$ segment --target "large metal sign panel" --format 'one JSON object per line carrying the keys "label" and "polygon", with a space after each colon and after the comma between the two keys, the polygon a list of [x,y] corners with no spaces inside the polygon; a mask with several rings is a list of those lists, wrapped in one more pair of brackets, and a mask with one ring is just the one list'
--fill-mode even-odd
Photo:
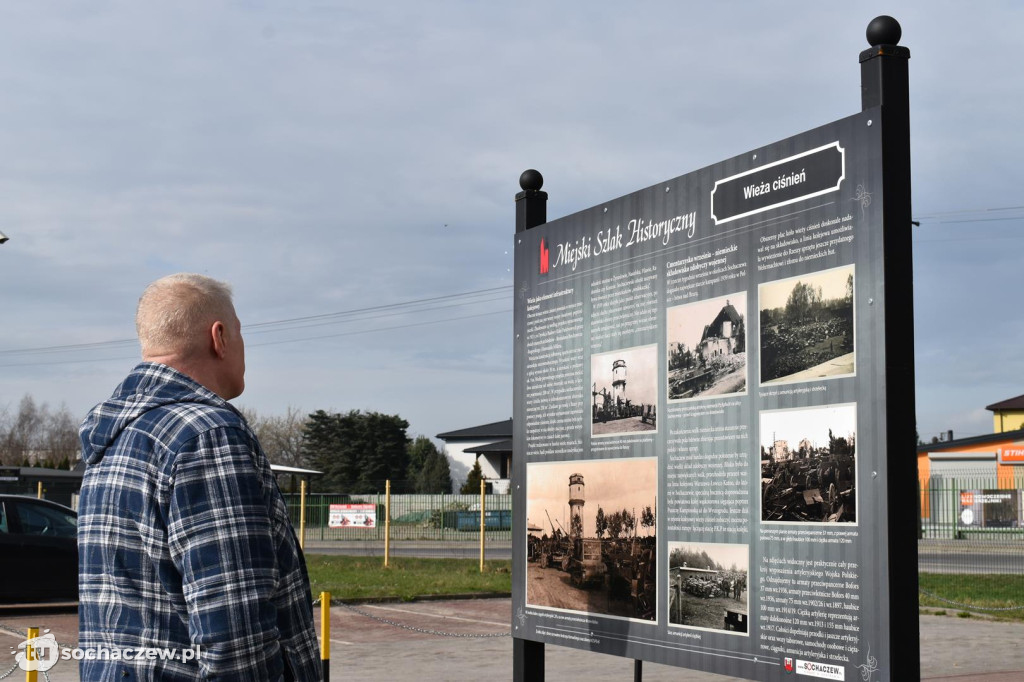
{"label": "large metal sign panel", "polygon": [[752,679],[783,680],[791,675],[840,680],[885,680],[889,663],[884,321],[880,124],[877,108],[517,234],[515,238],[514,573],[513,616],[515,637]]}

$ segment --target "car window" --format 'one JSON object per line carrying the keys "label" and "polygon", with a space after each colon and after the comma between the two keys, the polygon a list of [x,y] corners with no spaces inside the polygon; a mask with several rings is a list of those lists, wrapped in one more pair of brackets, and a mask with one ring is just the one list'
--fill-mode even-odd
{"label": "car window", "polygon": [[77,518],[71,514],[43,505],[24,502],[15,502],[16,510],[23,534],[59,537],[77,537]]}
{"label": "car window", "polygon": [[0,501],[0,532],[6,533],[8,530],[7,516],[4,510],[4,503]]}

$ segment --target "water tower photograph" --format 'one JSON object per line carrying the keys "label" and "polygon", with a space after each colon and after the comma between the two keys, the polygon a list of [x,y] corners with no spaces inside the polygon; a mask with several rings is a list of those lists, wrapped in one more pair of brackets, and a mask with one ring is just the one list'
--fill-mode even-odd
{"label": "water tower photograph", "polygon": [[591,378],[592,432],[593,437],[650,433],[657,432],[658,354],[656,344],[618,350],[591,356]]}
{"label": "water tower photograph", "polygon": [[527,603],[532,606],[599,614],[614,617],[652,621],[656,619],[657,535],[657,457],[632,458],[527,464]]}

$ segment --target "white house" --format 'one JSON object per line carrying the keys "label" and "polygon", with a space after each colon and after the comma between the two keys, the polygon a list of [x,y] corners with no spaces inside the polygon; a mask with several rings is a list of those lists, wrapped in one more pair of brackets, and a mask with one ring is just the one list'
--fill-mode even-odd
{"label": "white house", "polygon": [[512,419],[443,433],[437,435],[445,444],[445,454],[449,461],[453,488],[453,492],[457,492],[465,482],[474,463],[479,461],[483,475],[491,484],[491,492],[496,493],[509,493],[512,463]]}

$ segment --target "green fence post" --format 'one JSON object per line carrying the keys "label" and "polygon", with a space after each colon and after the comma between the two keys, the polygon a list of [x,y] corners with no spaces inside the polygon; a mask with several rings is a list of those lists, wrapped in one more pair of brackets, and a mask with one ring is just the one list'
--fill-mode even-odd
{"label": "green fence post", "polygon": [[952,479],[952,487],[951,491],[952,495],[952,505],[951,509],[953,537],[954,540],[959,539],[958,521],[959,493],[958,486],[955,479]]}

